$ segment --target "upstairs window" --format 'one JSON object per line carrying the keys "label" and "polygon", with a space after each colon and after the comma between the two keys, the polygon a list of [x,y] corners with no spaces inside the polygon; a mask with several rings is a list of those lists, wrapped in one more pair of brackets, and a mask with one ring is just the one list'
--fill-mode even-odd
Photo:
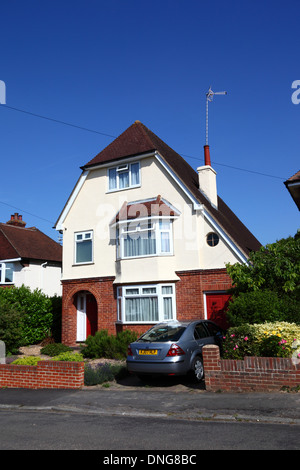
{"label": "upstairs window", "polygon": [[109,191],[113,191],[131,188],[136,187],[140,185],[140,165],[139,161],[134,163],[123,164],[109,169],[108,172],[108,187]]}
{"label": "upstairs window", "polygon": [[117,257],[122,259],[127,258],[141,257],[159,255],[173,255],[172,230],[172,225],[170,219],[154,219],[150,218],[142,221],[138,220],[123,224],[120,225],[117,231]]}
{"label": "upstairs window", "polygon": [[0,283],[2,284],[9,283],[13,283],[13,275],[14,269],[13,271],[14,266],[13,263],[0,263]]}
{"label": "upstairs window", "polygon": [[92,263],[93,261],[93,231],[87,231],[85,232],[81,232],[75,233],[75,264]]}

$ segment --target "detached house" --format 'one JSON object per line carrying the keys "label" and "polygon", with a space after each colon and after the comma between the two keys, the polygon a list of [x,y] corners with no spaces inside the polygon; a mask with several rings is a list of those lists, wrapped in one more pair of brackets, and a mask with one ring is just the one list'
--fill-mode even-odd
{"label": "detached house", "polygon": [[62,263],[62,249],[61,245],[57,243],[35,227],[26,228],[26,223],[22,220],[22,216],[15,212],[7,223],[0,223],[0,287],[22,286],[23,284],[32,290],[39,289],[45,294],[49,296],[62,295],[61,279]]}
{"label": "detached house", "polygon": [[225,322],[225,312],[231,281],[225,270],[225,263],[246,262],[250,251],[259,249],[260,244],[217,194],[216,173],[211,166],[208,146],[204,146],[205,154],[204,165],[194,171],[184,159],[139,121],[137,121],[83,167],[82,173],[56,224],[56,229],[63,233],[63,266],[62,283],[63,287],[62,342],[72,345],[103,328],[113,334],[125,328],[142,332],[155,323],[163,320],[210,318],[221,324]]}

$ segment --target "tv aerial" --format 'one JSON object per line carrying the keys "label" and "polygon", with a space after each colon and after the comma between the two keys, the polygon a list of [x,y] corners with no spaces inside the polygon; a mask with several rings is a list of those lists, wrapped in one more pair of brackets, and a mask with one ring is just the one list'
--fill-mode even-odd
{"label": "tv aerial", "polygon": [[207,93],[206,94],[206,145],[208,145],[208,103],[212,101],[215,94],[216,95],[225,95],[228,93],[225,91],[217,92],[213,92],[210,85],[210,87]]}

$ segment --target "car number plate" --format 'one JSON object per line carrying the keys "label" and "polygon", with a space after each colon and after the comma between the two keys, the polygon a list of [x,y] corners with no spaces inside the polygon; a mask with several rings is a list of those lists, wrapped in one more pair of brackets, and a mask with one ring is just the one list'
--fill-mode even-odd
{"label": "car number plate", "polygon": [[152,349],[148,349],[150,350],[139,350],[139,355],[156,355],[158,354],[158,350]]}

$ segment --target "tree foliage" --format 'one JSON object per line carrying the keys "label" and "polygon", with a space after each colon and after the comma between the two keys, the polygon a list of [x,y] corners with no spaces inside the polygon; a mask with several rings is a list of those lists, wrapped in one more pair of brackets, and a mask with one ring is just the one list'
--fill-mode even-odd
{"label": "tree foliage", "polygon": [[251,252],[248,265],[244,264],[235,264],[233,265],[227,264],[227,271],[233,281],[234,288],[233,293],[235,294],[263,289],[267,289],[281,293],[299,292],[300,288],[300,233],[296,233],[295,237],[289,237],[286,239],[282,239],[273,244],[269,244],[260,248],[257,252]]}
{"label": "tree foliage", "polygon": [[247,264],[241,264],[227,265],[227,271],[233,282],[233,287],[231,291],[233,297],[228,310],[228,319],[231,326],[241,325],[245,322],[254,323],[261,323],[265,321],[286,321],[300,323],[300,232],[293,237],[289,237],[267,245],[256,252],[251,253]]}

